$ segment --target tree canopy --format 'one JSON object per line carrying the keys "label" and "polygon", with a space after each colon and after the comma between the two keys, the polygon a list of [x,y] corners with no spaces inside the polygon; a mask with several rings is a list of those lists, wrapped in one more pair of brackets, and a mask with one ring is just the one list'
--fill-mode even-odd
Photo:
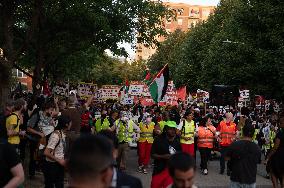
{"label": "tree canopy", "polygon": [[[171,75],[173,79],[178,86],[187,85],[190,90],[194,90],[200,88],[210,90],[214,84],[227,84],[250,89],[256,94],[261,94],[270,97],[279,98],[283,96],[284,86],[283,80],[284,72],[283,58],[284,56],[284,23],[283,10],[284,6],[283,2],[276,0],[266,0],[262,1],[252,0],[222,0],[216,9],[214,15],[211,15],[207,21],[200,23],[194,28],[186,33],[176,32],[171,34],[166,42],[165,41],[149,61],[149,66],[153,68],[169,62]],[[175,58],[164,58],[165,56]]]}
{"label": "tree canopy", "polygon": [[118,42],[127,42],[132,43],[136,41],[146,44],[146,45],[157,44],[157,36],[167,34],[162,26],[162,18],[173,16],[172,12],[159,1],[141,0],[121,0],[117,1],[109,0],[86,0],[82,1],[68,0],[56,0],[42,1],[34,0],[28,1],[4,0],[0,2],[0,47],[4,52],[4,56],[0,58],[1,66],[5,66],[9,72],[12,67],[21,68],[28,71],[26,73],[32,73],[34,90],[36,90],[35,86],[42,83],[44,77],[65,77],[65,73],[68,74],[73,73],[83,79],[91,72],[95,70],[94,63],[99,64],[105,62],[104,53],[104,49],[110,49],[114,54],[127,56],[125,49],[118,46]]}

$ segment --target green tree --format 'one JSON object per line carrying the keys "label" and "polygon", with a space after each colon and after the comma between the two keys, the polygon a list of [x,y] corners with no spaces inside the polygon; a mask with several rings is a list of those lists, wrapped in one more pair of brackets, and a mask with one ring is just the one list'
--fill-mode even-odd
{"label": "green tree", "polygon": [[[1,27],[0,34],[0,46],[4,51],[4,56],[0,59],[2,64],[10,71],[12,66],[20,68],[32,70],[33,76],[33,85],[35,94],[39,91],[36,86],[42,82],[43,78],[49,76],[50,73],[57,72],[63,78],[65,72],[69,72],[70,64],[74,65],[76,59],[78,64],[86,67],[90,67],[88,63],[83,59],[85,58],[102,56],[105,49],[109,49],[119,55],[127,55],[125,49],[117,47],[119,42],[133,42],[137,36],[137,41],[147,44],[157,43],[156,36],[166,34],[162,25],[162,18],[167,17],[172,15],[171,11],[162,5],[161,1],[156,2],[141,0],[122,0],[118,1],[106,0],[92,1],[94,0],[76,1],[73,0],[27,1],[4,0],[0,2],[0,23]],[[85,72],[85,68],[81,74],[82,76]],[[71,62],[66,63],[67,59]]]}
{"label": "green tree", "polygon": [[[282,11],[284,7],[282,2],[275,0],[266,0],[262,1],[252,0],[222,0],[216,9],[214,15],[211,15],[208,20],[199,24],[186,34],[180,45],[168,45],[167,53],[160,53],[162,46],[153,57],[153,59],[161,59],[169,54],[177,60],[164,58],[163,64],[168,63],[177,62],[170,69],[173,80],[179,85],[186,85],[191,89],[204,88],[210,90],[214,84],[223,84],[234,85],[251,89],[254,93],[263,94],[269,97],[274,97],[279,98],[283,96],[284,87],[283,83],[284,69],[283,61],[284,53],[283,47],[284,47],[284,19]],[[172,39],[170,38],[163,44],[168,44]]]}

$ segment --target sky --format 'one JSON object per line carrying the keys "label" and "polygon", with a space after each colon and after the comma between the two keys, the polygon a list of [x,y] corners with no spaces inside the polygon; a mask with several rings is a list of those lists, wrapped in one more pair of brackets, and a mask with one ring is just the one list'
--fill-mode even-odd
{"label": "sky", "polygon": [[[217,4],[221,1],[219,0],[163,0],[166,2],[183,3],[185,3],[195,5],[210,5],[217,6]],[[134,49],[131,48],[131,44],[127,43],[123,43],[121,44],[120,45],[120,46],[125,48],[129,55],[132,60],[135,56],[135,52]]]}

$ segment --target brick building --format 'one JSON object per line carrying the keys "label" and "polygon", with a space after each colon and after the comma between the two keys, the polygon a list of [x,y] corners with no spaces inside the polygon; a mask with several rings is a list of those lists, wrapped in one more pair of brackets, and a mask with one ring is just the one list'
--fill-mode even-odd
{"label": "brick building", "polygon": [[24,73],[17,69],[13,69],[13,75],[16,79],[17,77],[18,83],[19,81],[22,85],[24,90],[31,91],[32,91],[32,78],[24,74]]}
{"label": "brick building", "polygon": [[[181,29],[183,31],[188,31],[193,27],[199,22],[206,20],[209,16],[209,15],[214,13],[215,6],[207,6],[193,5],[182,3],[174,3],[166,2],[168,3],[163,3],[171,9],[175,11],[176,15],[176,19],[168,20],[164,19],[164,26],[167,32],[169,33],[173,32],[177,29]],[[148,48],[143,45],[144,44],[137,44],[136,54],[135,55],[135,59],[137,60],[141,59],[146,60],[151,57],[151,55],[155,54],[156,48]],[[159,37],[157,41],[161,42],[165,40],[165,37]]]}

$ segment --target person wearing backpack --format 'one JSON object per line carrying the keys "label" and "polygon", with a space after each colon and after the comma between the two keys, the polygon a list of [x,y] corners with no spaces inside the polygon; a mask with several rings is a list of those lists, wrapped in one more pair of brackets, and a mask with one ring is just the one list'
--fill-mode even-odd
{"label": "person wearing backpack", "polygon": [[7,117],[9,117],[12,113],[14,106],[14,101],[12,100],[8,100],[5,104],[5,105],[3,109],[1,109],[0,116],[0,143],[7,143],[8,138],[7,136],[6,121]]}
{"label": "person wearing backpack", "polygon": [[46,147],[44,151],[45,158],[43,166],[44,179],[44,183],[46,188],[52,187],[59,188],[63,188],[64,186],[64,172],[66,161],[65,162],[66,141],[65,142],[66,135],[66,131],[70,128],[71,124],[71,120],[69,117],[65,116],[60,116],[58,119],[58,123],[54,131],[50,136]]}
{"label": "person wearing backpack", "polygon": [[[30,178],[34,177],[36,168],[36,161],[41,161],[40,156],[41,156],[40,151],[44,151],[43,150],[46,144],[45,142],[48,140],[51,134],[54,130],[54,126],[55,126],[54,122],[52,118],[52,113],[54,109],[54,103],[50,101],[51,102],[46,102],[43,106],[42,111],[38,108],[34,110],[32,115],[28,122],[27,129],[32,138],[30,141],[30,157],[29,170],[29,174]],[[39,150],[40,143],[42,141],[43,145]]]}
{"label": "person wearing backpack", "polygon": [[6,125],[8,140],[8,142],[14,146],[18,154],[19,154],[19,148],[20,140],[20,136],[24,136],[25,135],[25,131],[21,131],[20,129],[20,125],[22,122],[22,112],[25,108],[26,106],[26,102],[22,99],[17,99],[14,104],[14,108],[12,113],[6,120]]}

